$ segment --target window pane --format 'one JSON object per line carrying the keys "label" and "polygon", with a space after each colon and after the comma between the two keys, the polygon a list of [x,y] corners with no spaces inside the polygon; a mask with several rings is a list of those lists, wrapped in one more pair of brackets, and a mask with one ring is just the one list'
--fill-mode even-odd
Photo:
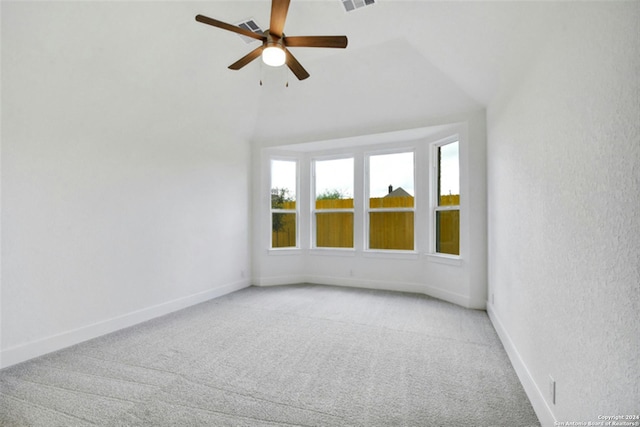
{"label": "window pane", "polygon": [[436,211],[436,252],[455,255],[459,255],[459,210],[452,210],[448,211]]}
{"label": "window pane", "polygon": [[296,247],[296,213],[272,213],[272,248],[292,247]]}
{"label": "window pane", "polygon": [[349,211],[344,213],[320,213],[316,214],[316,247],[331,247],[354,248],[353,237],[353,221],[354,215]]}
{"label": "window pane", "polygon": [[414,212],[370,212],[369,231],[369,249],[376,249],[414,250]]}
{"label": "window pane", "polygon": [[459,174],[459,146],[458,141],[438,147],[438,206],[455,205],[460,205]]}
{"label": "window pane", "polygon": [[296,161],[272,160],[271,163],[271,205],[272,209],[295,209],[296,205]]}
{"label": "window pane", "polygon": [[374,155],[369,157],[369,198],[398,197],[412,197],[415,195],[414,188],[414,156],[413,152],[379,155]]}
{"label": "window pane", "polygon": [[316,209],[328,209],[353,208],[354,170],[354,162],[353,158],[348,158],[344,159],[324,160],[315,161],[315,189]]}

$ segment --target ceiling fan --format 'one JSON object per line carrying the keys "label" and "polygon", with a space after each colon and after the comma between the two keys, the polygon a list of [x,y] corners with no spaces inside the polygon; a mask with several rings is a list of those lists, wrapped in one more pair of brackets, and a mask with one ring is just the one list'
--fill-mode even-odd
{"label": "ceiling fan", "polygon": [[260,34],[208,17],[199,14],[195,17],[196,21],[230,31],[262,41],[262,45],[249,53],[228,67],[233,70],[239,70],[261,55],[265,64],[273,66],[280,66],[286,64],[299,80],[303,80],[309,77],[309,74],[289,51],[289,47],[314,47],[337,48],[346,48],[348,41],[346,36],[285,36],[283,30],[289,6],[291,0],[272,0],[270,22],[270,28]]}

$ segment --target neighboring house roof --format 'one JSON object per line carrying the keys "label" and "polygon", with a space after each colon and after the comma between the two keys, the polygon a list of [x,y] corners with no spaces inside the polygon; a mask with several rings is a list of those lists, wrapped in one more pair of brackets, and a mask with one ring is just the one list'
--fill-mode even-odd
{"label": "neighboring house roof", "polygon": [[398,187],[398,188],[392,191],[385,196],[384,195],[385,198],[390,197],[413,197],[412,195],[405,191],[402,187]]}

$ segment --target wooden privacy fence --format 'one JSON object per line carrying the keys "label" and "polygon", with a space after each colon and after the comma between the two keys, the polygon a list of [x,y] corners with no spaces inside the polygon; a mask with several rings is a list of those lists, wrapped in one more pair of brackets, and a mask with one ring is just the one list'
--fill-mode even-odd
{"label": "wooden privacy fence", "polygon": [[[414,250],[414,211],[375,211],[369,213],[369,249]],[[397,197],[369,198],[369,207],[373,209],[411,208],[414,207],[414,197],[399,196]]]}
{"label": "wooden privacy fence", "polygon": [[[296,214],[292,213],[279,213],[272,213],[272,248],[296,247]],[[296,206],[296,201],[286,201],[278,208],[295,210]]]}
{"label": "wooden privacy fence", "polygon": [[[369,199],[369,207],[373,209],[386,208],[391,211],[375,211],[369,213],[369,249],[414,250],[414,211],[393,211],[392,208],[410,208],[414,206],[414,197],[384,197]],[[334,211],[324,212],[322,210],[353,209],[353,199],[316,200],[316,247],[354,248],[354,212],[338,212]],[[459,211],[448,211],[440,214],[438,219],[439,227],[437,235],[438,242],[437,246],[441,252],[459,254]],[[272,247],[296,247],[296,231],[295,214],[281,213],[272,213],[280,216],[277,221],[280,226],[280,230],[272,230]],[[295,202],[285,202],[282,209],[295,209]],[[453,195],[451,200],[447,200],[448,204],[459,204],[459,196]]]}
{"label": "wooden privacy fence", "polygon": [[[460,222],[460,212],[457,208],[456,210],[437,211],[435,220],[436,222],[435,230],[436,252],[456,255],[460,255],[459,244]],[[439,195],[439,206],[459,206],[460,202],[460,194]]]}
{"label": "wooden privacy fence", "polygon": [[353,212],[322,212],[322,210],[337,209],[353,209],[354,205],[353,199],[327,199],[323,200],[316,200],[316,247],[354,248],[353,231],[354,216]]}

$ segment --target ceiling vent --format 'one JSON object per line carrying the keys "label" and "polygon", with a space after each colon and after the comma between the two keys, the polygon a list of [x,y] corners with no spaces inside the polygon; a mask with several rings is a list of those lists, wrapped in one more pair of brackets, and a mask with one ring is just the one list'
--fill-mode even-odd
{"label": "ceiling vent", "polygon": [[342,3],[346,11],[349,12],[362,7],[367,6],[374,4],[375,4],[375,0],[341,0]]}
{"label": "ceiling vent", "polygon": [[[249,19],[236,24],[239,27],[256,33],[262,35],[264,32],[254,19]],[[239,38],[240,37],[248,44],[259,40],[239,34]]]}

